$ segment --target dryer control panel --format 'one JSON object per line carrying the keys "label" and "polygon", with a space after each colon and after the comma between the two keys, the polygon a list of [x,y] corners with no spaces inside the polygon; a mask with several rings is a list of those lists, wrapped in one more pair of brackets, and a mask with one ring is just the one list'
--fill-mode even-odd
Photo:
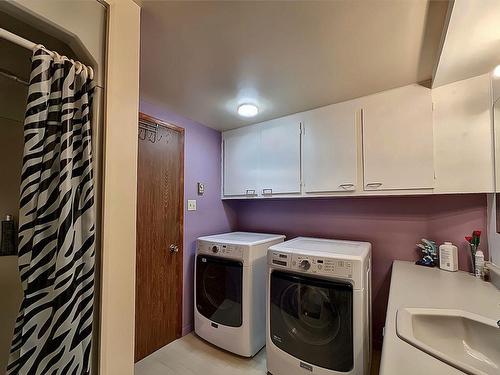
{"label": "dryer control panel", "polygon": [[268,251],[268,263],[273,266],[276,267],[276,266],[307,273],[315,274],[319,274],[327,276],[352,279],[355,266],[352,261],[348,260],[329,257],[322,257],[300,254],[289,253],[274,251]]}
{"label": "dryer control panel", "polygon": [[203,241],[198,241],[198,253],[200,253],[224,257],[233,258],[243,259],[244,251],[244,245],[239,245],[220,243],[211,242]]}

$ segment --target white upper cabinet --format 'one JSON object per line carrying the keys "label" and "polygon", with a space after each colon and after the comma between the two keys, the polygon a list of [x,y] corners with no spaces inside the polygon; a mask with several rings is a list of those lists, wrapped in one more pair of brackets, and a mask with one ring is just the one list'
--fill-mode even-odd
{"label": "white upper cabinet", "polygon": [[223,133],[223,198],[260,197],[419,194],[442,193],[473,193],[494,191],[494,150],[491,101],[491,81],[489,75],[484,75],[432,89],[415,84],[261,123]]}
{"label": "white upper cabinet", "polygon": [[414,84],[362,98],[363,116],[363,124],[362,128],[363,140],[364,190],[395,190],[418,189],[432,189],[434,185],[433,150],[433,131],[431,90],[416,84]]}
{"label": "white upper cabinet", "polygon": [[228,131],[223,134],[223,196],[255,196],[258,192],[259,187],[258,183],[259,179],[260,157],[260,133],[259,129],[249,127]]}
{"label": "white upper cabinet", "polygon": [[433,89],[432,94],[434,106],[434,131],[436,182],[435,188],[436,192],[444,193],[465,192],[494,192],[493,153],[493,146],[491,112],[491,82],[489,73],[481,76],[460,81]]}
{"label": "white upper cabinet", "polygon": [[359,111],[359,102],[355,100],[321,108],[304,113],[303,134],[303,167],[304,193],[315,193],[349,191],[355,191],[357,187],[357,135],[356,118]]}
{"label": "white upper cabinet", "polygon": [[301,148],[300,121],[297,115],[293,115],[269,121],[259,124],[261,131],[261,141],[260,192],[263,196],[271,196],[277,194],[296,194],[300,193],[301,184],[300,173],[300,152]]}
{"label": "white upper cabinet", "polygon": [[223,137],[223,196],[228,197],[246,196],[251,197],[261,196],[268,197],[277,195],[300,194],[301,182],[300,165],[301,137],[300,133],[301,125],[298,116],[288,116],[239,129],[224,132]]}

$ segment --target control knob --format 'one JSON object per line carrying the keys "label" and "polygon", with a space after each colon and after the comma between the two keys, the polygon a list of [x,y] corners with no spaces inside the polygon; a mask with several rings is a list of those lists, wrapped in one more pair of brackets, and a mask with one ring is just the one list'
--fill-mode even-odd
{"label": "control knob", "polygon": [[217,253],[218,253],[219,249],[218,246],[215,245],[211,247],[213,248],[211,249],[214,254]]}
{"label": "control knob", "polygon": [[309,260],[305,259],[299,262],[299,268],[305,271],[309,270],[311,266],[311,264]]}

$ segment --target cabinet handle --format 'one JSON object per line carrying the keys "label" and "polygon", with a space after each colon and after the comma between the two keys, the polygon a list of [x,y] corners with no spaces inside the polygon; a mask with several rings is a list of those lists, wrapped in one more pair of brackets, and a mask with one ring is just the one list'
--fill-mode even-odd
{"label": "cabinet handle", "polygon": [[250,190],[249,188],[247,191],[246,189],[246,195],[255,195],[255,190],[253,189]]}
{"label": "cabinet handle", "polygon": [[263,189],[262,192],[263,195],[272,195],[272,189],[268,188],[269,189]]}
{"label": "cabinet handle", "polygon": [[346,183],[348,184],[340,184],[339,187],[345,190],[352,190],[355,186],[355,185],[351,183]]}
{"label": "cabinet handle", "polygon": [[366,186],[367,188],[371,188],[375,189],[380,188],[383,184],[379,182],[374,182],[376,183],[367,183]]}

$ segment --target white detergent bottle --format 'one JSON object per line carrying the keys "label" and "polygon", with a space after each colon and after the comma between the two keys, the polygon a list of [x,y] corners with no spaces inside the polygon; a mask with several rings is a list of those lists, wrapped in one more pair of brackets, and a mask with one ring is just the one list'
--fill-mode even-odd
{"label": "white detergent bottle", "polygon": [[453,272],[458,270],[458,251],[457,247],[450,242],[443,242],[445,243],[439,246],[439,262],[440,268],[444,270]]}

